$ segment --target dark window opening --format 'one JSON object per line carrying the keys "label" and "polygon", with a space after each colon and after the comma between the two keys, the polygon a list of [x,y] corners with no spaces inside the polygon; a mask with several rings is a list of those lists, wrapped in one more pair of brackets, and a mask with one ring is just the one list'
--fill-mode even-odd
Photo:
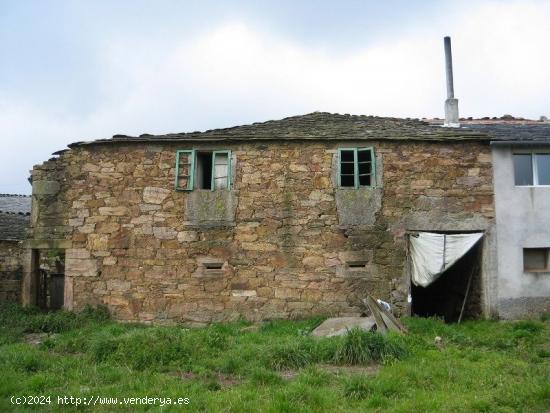
{"label": "dark window opening", "polygon": [[355,270],[363,270],[366,268],[367,262],[365,261],[354,261],[352,262],[348,262],[347,265],[348,269]]}
{"label": "dark window opening", "polygon": [[369,150],[358,150],[358,162],[359,184],[361,186],[371,186],[372,162],[372,152]]}
{"label": "dark window opening", "polygon": [[351,187],[353,188],[355,186],[354,181],[354,177],[353,175],[351,176],[342,175],[341,178],[341,186],[344,187]]}
{"label": "dark window opening", "polygon": [[65,254],[64,250],[50,249],[33,250],[34,269],[36,280],[36,303],[38,307],[44,310],[54,310],[61,309],[64,304],[65,265]]}
{"label": "dark window opening", "polygon": [[[416,286],[411,283],[411,314],[423,317],[440,317],[447,323],[457,322],[464,303],[464,319],[475,319],[481,316],[481,275],[480,266],[482,245],[479,241],[474,247],[445,272],[432,284],[427,287]],[[471,277],[470,286],[468,281]]]}
{"label": "dark window opening", "polygon": [[341,150],[340,153],[340,183],[342,187],[355,187],[355,156],[353,150]]}
{"label": "dark window opening", "polygon": [[350,149],[340,149],[339,154],[339,181],[340,187],[356,188],[363,187],[370,187],[374,185],[374,165],[373,152],[371,148],[354,148]]}
{"label": "dark window opening", "polygon": [[359,178],[359,182],[360,186],[371,186],[371,179],[370,175],[360,175]]}
{"label": "dark window opening", "polygon": [[545,271],[550,271],[549,262],[550,248],[524,248],[523,251],[523,259],[524,271],[528,272]]}
{"label": "dark window opening", "polygon": [[223,266],[223,263],[204,263],[204,266],[206,270],[221,270]]}
{"label": "dark window opening", "polygon": [[536,154],[537,181],[538,185],[550,185],[550,154]]}
{"label": "dark window opening", "polygon": [[175,186],[176,190],[191,191],[195,189],[218,190],[230,189],[231,185],[231,151],[227,150],[206,151],[186,150],[178,150],[176,153],[176,173]]}
{"label": "dark window opening", "polygon": [[340,152],[341,156],[341,162],[349,162],[353,163],[354,161],[354,151],[352,150],[343,150]]}
{"label": "dark window opening", "polygon": [[521,153],[517,154],[513,154],[514,180],[516,186],[545,186],[550,185],[550,154],[546,153]]}
{"label": "dark window opening", "polygon": [[213,152],[197,152],[196,157],[197,164],[196,167],[196,182],[197,188],[202,189],[212,190],[212,170]]}
{"label": "dark window opening", "polygon": [[522,186],[529,185],[533,185],[532,154],[514,154],[513,157],[514,163],[514,167],[515,185]]}

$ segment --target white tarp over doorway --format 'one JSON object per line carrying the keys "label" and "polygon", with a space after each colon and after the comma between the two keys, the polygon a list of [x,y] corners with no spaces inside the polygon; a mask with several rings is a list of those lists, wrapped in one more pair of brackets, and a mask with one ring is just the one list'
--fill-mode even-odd
{"label": "white tarp over doorway", "polygon": [[462,257],[482,238],[483,233],[453,234],[442,234],[425,232],[421,232],[410,236],[410,252],[412,264],[412,282],[417,286],[427,287],[440,277],[441,275]]}

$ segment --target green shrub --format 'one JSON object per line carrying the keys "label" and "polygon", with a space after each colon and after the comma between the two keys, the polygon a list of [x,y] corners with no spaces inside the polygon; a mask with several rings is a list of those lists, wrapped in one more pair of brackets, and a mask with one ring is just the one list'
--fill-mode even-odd
{"label": "green shrub", "polygon": [[94,307],[87,305],[82,311],[77,314],[84,320],[93,321],[98,321],[100,322],[110,320],[111,316],[107,307],[103,305],[101,305]]}
{"label": "green shrub", "polygon": [[23,353],[17,362],[19,368],[26,372],[31,372],[33,373],[39,371],[44,365],[42,357],[40,355],[33,353]]}
{"label": "green shrub", "polygon": [[301,371],[298,377],[299,382],[310,386],[319,387],[329,384],[333,378],[332,374],[316,367],[317,366],[311,365]]}
{"label": "green shrub", "polygon": [[16,327],[8,327],[0,326],[0,346],[8,344],[17,343],[15,342],[19,341],[23,334],[23,329]]}
{"label": "green shrub", "polygon": [[228,340],[226,335],[221,332],[211,328],[207,330],[205,341],[208,347],[212,349],[221,350],[225,349],[228,344]]}
{"label": "green shrub", "polygon": [[44,357],[39,351],[33,348],[20,343],[9,347],[4,351],[0,351],[0,364],[5,368],[11,368],[18,372],[29,373],[34,373],[49,367],[49,359]]}
{"label": "green shrub", "polygon": [[251,382],[256,385],[271,385],[278,384],[282,383],[283,379],[277,374],[271,371],[264,368],[257,368],[252,371],[250,378]]}
{"label": "green shrub", "polygon": [[289,335],[302,336],[307,335],[321,323],[326,318],[318,316],[309,319],[301,320],[275,320],[263,323],[259,331],[263,333],[267,333],[279,335]]}
{"label": "green shrub", "polygon": [[336,352],[342,341],[342,337],[330,337],[332,338],[317,339],[311,349],[313,353],[313,357],[316,362],[324,362],[329,363],[333,361]]}
{"label": "green shrub", "polygon": [[153,327],[151,328],[135,328],[119,336],[115,336],[107,334],[94,337],[89,350],[94,360],[101,362],[109,361],[128,366],[137,370],[152,369],[161,369],[171,364],[188,365],[190,349],[184,331],[180,330],[161,327]]}
{"label": "green shrub", "polygon": [[222,388],[219,382],[214,379],[210,379],[212,380],[208,380],[205,384],[205,387],[210,391],[218,391]]}
{"label": "green shrub", "polygon": [[7,304],[0,306],[0,324],[6,328],[10,328],[17,329],[23,333],[59,333],[68,331],[79,328],[92,323],[101,323],[109,320],[109,313],[105,307],[92,308],[88,306],[80,312],[70,312],[62,310],[57,311],[43,312],[34,307],[24,308],[15,304]]}
{"label": "green shrub", "polygon": [[366,376],[352,376],[344,382],[344,394],[346,398],[353,399],[363,399],[367,397],[372,394],[372,389]]}
{"label": "green shrub", "polygon": [[544,382],[537,385],[533,391],[533,395],[536,401],[539,401],[547,406],[550,405],[550,384],[546,382]]}
{"label": "green shrub", "polygon": [[345,335],[343,340],[337,348],[333,358],[334,362],[341,364],[358,365],[363,365],[373,361],[383,362],[386,360],[398,360],[406,356],[408,352],[404,344],[398,337],[390,335],[385,336],[375,332],[367,332],[361,329],[353,328]]}
{"label": "green shrub", "polygon": [[113,356],[118,349],[119,345],[119,341],[114,337],[106,334],[95,338],[91,343],[89,350],[91,354],[95,361],[103,362]]}
{"label": "green shrub", "polygon": [[299,369],[309,364],[313,361],[311,349],[311,345],[305,345],[301,342],[275,346],[269,349],[266,356],[268,366],[276,370],[291,369]]}
{"label": "green shrub", "polygon": [[226,357],[228,358],[223,359],[220,366],[219,367],[219,371],[226,374],[232,374],[237,372],[242,364],[244,364],[243,361],[237,358],[230,357]]}
{"label": "green shrub", "polygon": [[512,324],[512,330],[516,331],[516,332],[520,331],[529,333],[534,334],[536,334],[542,331],[544,327],[542,323],[537,321],[531,320],[521,320],[523,321],[519,321]]}

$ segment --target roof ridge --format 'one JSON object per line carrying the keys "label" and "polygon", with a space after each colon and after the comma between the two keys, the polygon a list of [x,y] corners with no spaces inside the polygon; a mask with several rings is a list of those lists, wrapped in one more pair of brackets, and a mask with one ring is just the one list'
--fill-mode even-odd
{"label": "roof ridge", "polygon": [[[432,126],[426,120],[418,118],[357,114],[314,111],[306,114],[289,116],[278,119],[271,119],[264,121],[260,121],[224,127],[184,132],[172,132],[160,134],[143,133],[137,136],[122,134],[116,134],[112,135],[111,139],[129,138],[164,137],[178,137],[196,135],[203,135],[214,134],[223,132],[227,132],[244,128],[270,125],[287,121],[298,121],[304,119],[320,117],[331,117],[340,120],[360,120],[364,121],[371,120],[386,120],[396,122],[400,122],[404,124],[415,124],[419,126]],[[78,141],[68,146],[70,147],[83,143],[89,143],[87,142]],[[110,138],[102,139],[101,138],[94,141],[103,141]]]}
{"label": "roof ridge", "polygon": [[0,214],[11,215],[29,216],[32,214],[30,212],[20,211],[17,212],[13,211],[6,211],[0,210]]}
{"label": "roof ridge", "polygon": [[69,144],[68,148],[94,144],[142,142],[211,141],[226,141],[243,140],[247,141],[262,140],[356,140],[419,140],[424,141],[453,140],[490,140],[489,136],[483,133],[461,128],[457,129],[441,128],[419,118],[404,118],[358,114],[321,112],[312,112],[306,114],[291,116],[280,119],[275,119],[201,131],[194,131],[177,133],[151,134],[147,133],[136,136],[117,134],[107,138],[84,142],[80,141]]}

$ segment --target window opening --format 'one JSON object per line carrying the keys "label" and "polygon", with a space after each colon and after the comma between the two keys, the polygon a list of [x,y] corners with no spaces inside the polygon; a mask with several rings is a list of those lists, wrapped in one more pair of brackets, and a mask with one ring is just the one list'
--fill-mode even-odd
{"label": "window opening", "polygon": [[206,270],[221,270],[223,266],[223,263],[204,263],[204,266]]}
{"label": "window opening", "polygon": [[514,176],[514,181],[516,186],[541,186],[550,185],[550,153],[517,153],[513,154]]}
{"label": "window opening", "polygon": [[179,150],[176,156],[176,171],[175,186],[176,190],[184,190],[189,191],[194,189],[217,190],[230,189],[231,183],[231,153],[229,150],[215,151]]}
{"label": "window opening", "polygon": [[338,167],[339,167],[338,174],[339,186],[344,188],[375,187],[375,161],[372,148],[344,148],[339,150]]}
{"label": "window opening", "polygon": [[550,248],[524,248],[523,251],[523,255],[524,271],[528,272],[539,271],[549,271],[549,256]]}

